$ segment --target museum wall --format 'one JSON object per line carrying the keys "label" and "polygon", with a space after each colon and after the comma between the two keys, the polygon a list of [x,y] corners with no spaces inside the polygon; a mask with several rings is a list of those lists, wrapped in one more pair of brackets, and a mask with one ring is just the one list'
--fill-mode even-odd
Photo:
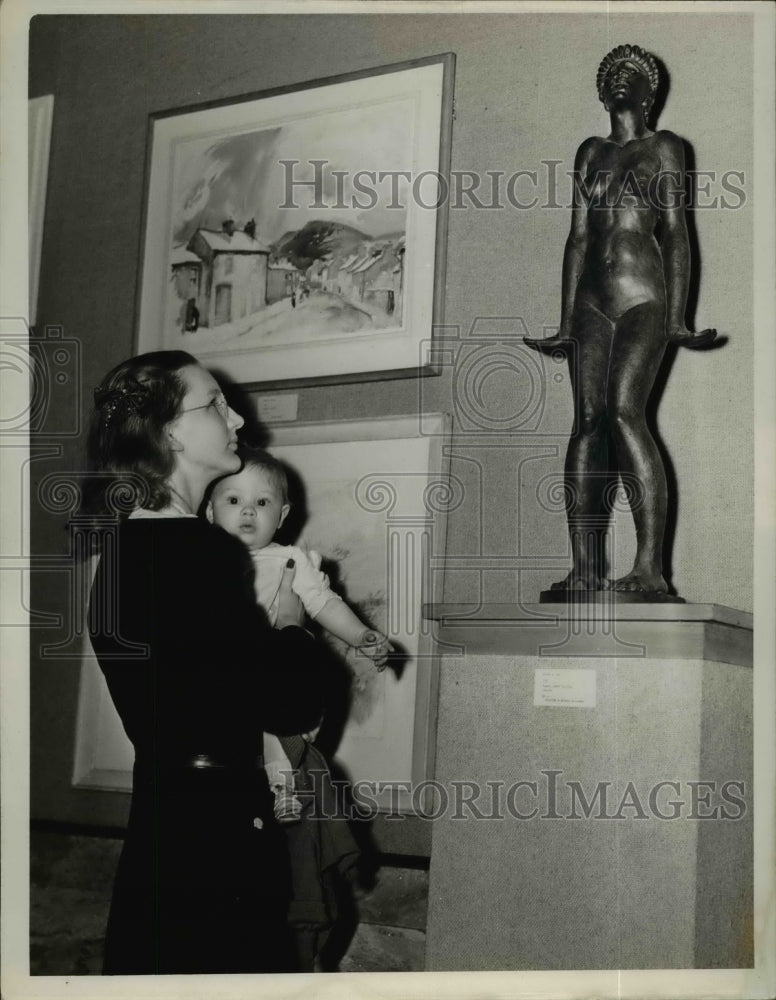
{"label": "museum wall", "polygon": [[[445,410],[453,415],[451,470],[464,486],[464,500],[448,517],[446,557],[466,557],[467,568],[447,573],[442,597],[448,602],[532,602],[551,581],[564,575],[567,544],[563,512],[540,492],[549,475],[559,480],[571,416],[569,382],[563,366],[518,347],[523,332],[537,336],[559,321],[561,260],[569,222],[567,172],[580,141],[609,127],[594,87],[597,63],[613,45],[632,41],[655,53],[669,70],[670,84],[658,124],[690,142],[689,166],[716,174],[703,203],[723,194],[732,208],[696,208],[689,223],[701,277],[693,294],[695,327],[716,326],[729,340],[719,351],[677,353],[664,373],[655,425],[666,454],[676,513],[670,530],[672,583],[685,599],[752,610],[752,384],[752,26],[749,14],[607,14],[549,14],[285,16],[50,16],[33,19],[30,37],[30,97],[54,93],[55,105],[38,311],[39,331],[52,324],[81,343],[81,373],[58,403],[65,420],[86,418],[91,390],[107,370],[133,350],[148,114],[444,52],[456,53],[455,102],[451,163],[452,171],[537,171],[537,189],[524,177],[515,193],[525,204],[537,193],[539,205],[522,209],[509,205],[502,186],[503,208],[450,207],[443,322],[485,358],[505,342],[514,361],[494,368],[484,385],[481,422],[461,394],[454,364],[435,377],[296,389],[300,422]],[[41,659],[36,648],[57,630],[34,630],[32,661],[32,816],[110,825],[124,822],[127,797],[70,789],[78,671],[74,661]],[[33,551],[59,555],[68,551],[67,521],[32,504]],[[67,616],[67,576],[41,572],[31,580],[35,610]],[[60,455],[32,457],[32,494],[46,474],[83,467],[82,436],[64,439]],[[620,516],[615,553],[623,563],[634,546],[630,518]],[[722,174],[745,196],[721,190]]]}

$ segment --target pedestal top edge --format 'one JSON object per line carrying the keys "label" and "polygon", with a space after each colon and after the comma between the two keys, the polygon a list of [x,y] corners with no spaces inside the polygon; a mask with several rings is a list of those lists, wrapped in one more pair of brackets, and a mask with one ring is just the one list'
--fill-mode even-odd
{"label": "pedestal top edge", "polygon": [[748,612],[713,603],[694,604],[690,603],[678,604],[619,604],[615,605],[554,603],[530,604],[485,603],[480,605],[456,603],[423,604],[423,618],[458,628],[471,624],[475,626],[490,622],[519,625],[535,624],[542,621],[550,624],[559,621],[591,619],[597,621],[615,620],[649,622],[712,622],[749,630],[753,630],[753,615]]}

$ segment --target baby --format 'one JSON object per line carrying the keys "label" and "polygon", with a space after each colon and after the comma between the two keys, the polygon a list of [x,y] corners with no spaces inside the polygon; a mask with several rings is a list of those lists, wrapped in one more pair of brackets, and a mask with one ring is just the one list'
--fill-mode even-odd
{"label": "baby", "polygon": [[[277,618],[278,593],[284,568],[289,558],[294,559],[296,568],[292,588],[299,597],[307,613],[328,631],[371,659],[378,670],[383,669],[392,648],[384,635],[364,625],[343,600],[330,589],[328,578],[320,570],[321,558],[318,553],[293,546],[282,546],[272,541],[289,512],[287,476],[283,467],[272,455],[258,449],[242,449],[243,470],[219,481],[214,488],[207,509],[207,518],[244,542],[249,550],[255,567],[255,584],[257,601],[265,610],[273,626]],[[275,799],[275,815],[279,822],[295,822],[299,817],[301,803],[293,794],[292,766],[277,736],[264,734],[264,764]]]}

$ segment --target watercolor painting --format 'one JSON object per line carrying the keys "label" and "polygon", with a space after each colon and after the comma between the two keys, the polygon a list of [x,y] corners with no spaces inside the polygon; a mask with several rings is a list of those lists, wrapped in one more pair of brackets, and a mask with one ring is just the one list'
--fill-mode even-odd
{"label": "watercolor painting", "polygon": [[[222,346],[260,347],[263,343],[288,344],[402,326],[408,192],[408,180],[400,175],[411,161],[408,101],[393,101],[378,109],[344,111],[271,129],[230,136],[212,144],[199,141],[179,144],[175,151],[169,293],[164,324],[166,344],[184,343],[192,349]],[[398,188],[394,209],[381,206],[360,208],[372,199],[357,197],[352,185],[360,172],[375,175],[380,170],[396,172]],[[369,161],[363,159],[365,138],[368,142]]]}
{"label": "watercolor painting", "polygon": [[243,384],[270,380],[362,375],[401,368],[417,371],[424,366],[424,340],[430,341],[445,248],[437,245],[446,208],[437,204],[448,157],[445,95],[450,89],[450,58],[442,57],[411,68],[390,68],[370,74],[188,112],[152,116],[145,248],[141,285],[139,349],[184,349]]}

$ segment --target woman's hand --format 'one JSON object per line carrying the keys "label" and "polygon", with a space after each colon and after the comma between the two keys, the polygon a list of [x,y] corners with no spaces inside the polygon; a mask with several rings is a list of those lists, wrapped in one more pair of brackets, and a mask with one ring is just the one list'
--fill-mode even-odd
{"label": "woman's hand", "polygon": [[302,738],[307,742],[314,742],[318,735],[323,724],[323,720],[321,720],[318,725],[308,732],[302,734]]}
{"label": "woman's hand", "polygon": [[290,626],[302,626],[304,619],[304,611],[301,602],[292,589],[292,583],[296,570],[294,559],[289,559],[284,568],[278,595],[278,610],[276,628],[280,629]]}

